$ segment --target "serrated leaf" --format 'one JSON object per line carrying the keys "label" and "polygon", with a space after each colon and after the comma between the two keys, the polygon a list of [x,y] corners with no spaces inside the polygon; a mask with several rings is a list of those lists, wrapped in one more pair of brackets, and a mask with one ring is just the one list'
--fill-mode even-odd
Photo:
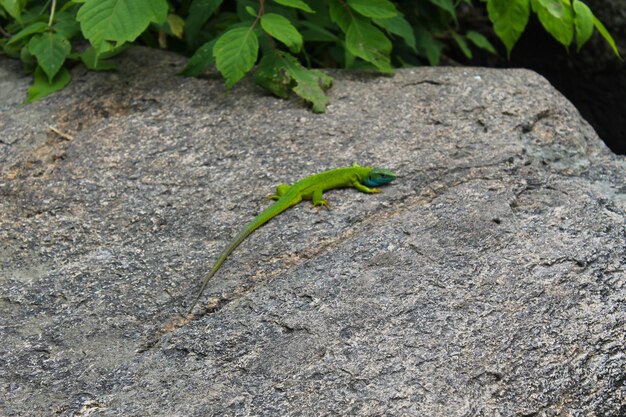
{"label": "serrated leaf", "polygon": [[452,30],[451,34],[455,42],[466,58],[471,59],[472,59],[473,55],[464,38]]}
{"label": "serrated leaf", "polygon": [[29,36],[36,33],[42,33],[50,29],[49,28],[48,24],[40,21],[37,21],[27,26],[21,30],[11,37],[7,44],[10,45],[28,37]]}
{"label": "serrated leaf", "polygon": [[493,24],[494,30],[499,38],[504,44],[507,50],[507,57],[510,57],[511,50],[521,35],[527,25],[530,13],[529,0],[487,0],[487,7],[489,19]]}
{"label": "serrated leaf", "polygon": [[303,40],[301,35],[288,19],[281,15],[273,13],[266,13],[261,18],[261,26],[266,33],[285,44],[293,53],[297,53],[301,51],[303,44]]}
{"label": "serrated leaf", "polygon": [[188,76],[197,76],[201,74],[210,66],[215,62],[213,54],[213,49],[217,39],[204,43],[200,48],[199,47],[188,61],[186,67],[181,71],[179,75]]}
{"label": "serrated leaf", "polygon": [[134,41],[148,26],[152,22],[159,24],[165,23],[168,11],[168,5],[166,0],[87,0],[78,11],[77,17],[83,34],[97,50],[102,51],[107,49],[106,42],[114,42],[118,44]]}
{"label": "serrated leaf", "polygon": [[273,52],[269,52],[263,56],[254,74],[255,82],[278,97],[285,99],[289,98],[289,93],[290,89],[293,85],[293,81],[291,77],[284,69],[284,65],[278,58],[277,54]]}
{"label": "serrated leaf", "polygon": [[388,32],[401,37],[405,42],[413,51],[417,51],[416,40],[412,27],[409,22],[405,19],[403,15],[399,13],[398,15],[387,19],[373,19],[374,23]]}
{"label": "serrated leaf", "polygon": [[397,11],[393,3],[387,0],[347,0],[347,4],[354,10],[364,16],[372,18],[379,18],[384,19],[393,17],[397,15]]}
{"label": "serrated leaf", "polygon": [[574,0],[573,5],[574,13],[575,11],[574,23],[576,30],[577,51],[580,51],[581,47],[586,43],[593,33],[593,14],[587,5],[578,0]]}
{"label": "serrated leaf", "polygon": [[26,0],[0,0],[0,4],[8,13],[12,17],[18,22],[21,22],[21,15],[24,8],[26,4]]}
{"label": "serrated leaf", "polygon": [[538,0],[536,12],[536,13],[543,27],[558,41],[566,47],[570,45],[573,39],[574,33],[574,28],[573,13],[571,7],[562,8],[561,17],[556,17],[549,9],[545,7],[542,1]]}
{"label": "serrated leaf", "polygon": [[65,60],[71,51],[71,44],[64,36],[51,32],[47,32],[33,36],[28,43],[28,49],[37,59],[39,65],[47,75],[51,82],[63,64]]}
{"label": "serrated leaf", "polygon": [[608,31],[600,21],[594,16],[593,18],[593,22],[594,26],[605,40],[607,41],[613,50],[617,57],[618,56],[621,60],[621,57],[618,50],[614,40]]}
{"label": "serrated leaf", "polygon": [[350,25],[346,34],[346,49],[354,55],[372,64],[380,71],[384,73],[389,73],[393,72],[390,62],[390,55],[392,48],[392,43],[380,30],[375,27],[367,20],[363,18],[355,18]]}
{"label": "serrated leaf", "polygon": [[304,68],[295,57],[285,52],[278,51],[264,56],[255,75],[255,80],[261,85],[271,91],[276,95],[283,98],[287,98],[290,87],[299,97],[312,104],[312,110],[317,113],[324,112],[328,102],[328,98],[323,91],[332,85],[332,78],[318,70],[313,70]]}
{"label": "serrated leaf", "polygon": [[315,12],[308,4],[301,0],[274,0],[275,2],[284,6],[286,6],[299,9],[305,12],[310,13],[315,13]]}
{"label": "serrated leaf", "polygon": [[483,35],[477,32],[473,31],[468,31],[466,34],[466,38],[471,41],[474,45],[491,53],[496,55],[496,50],[489,40]]}
{"label": "serrated leaf", "polygon": [[298,72],[290,71],[292,75],[295,79],[297,84],[293,89],[293,92],[312,105],[312,111],[315,113],[322,113],[324,112],[329,101],[323,90],[329,88],[332,84],[332,79],[325,74],[318,70],[302,68],[301,66]]}
{"label": "serrated leaf", "polygon": [[28,97],[25,103],[29,103],[40,99],[62,89],[70,82],[71,78],[69,71],[64,67],[60,69],[51,82],[41,67],[37,67],[34,73],[34,77],[33,84],[28,89]]}
{"label": "serrated leaf", "polygon": [[227,89],[229,89],[241,79],[252,67],[256,61],[258,53],[258,40],[252,27],[237,27],[226,32],[217,40],[213,50],[217,69],[225,79]]}
{"label": "serrated leaf", "polygon": [[189,14],[186,20],[185,32],[187,41],[191,43],[196,39],[199,34],[202,27],[221,5],[224,0],[193,0],[189,8]]}

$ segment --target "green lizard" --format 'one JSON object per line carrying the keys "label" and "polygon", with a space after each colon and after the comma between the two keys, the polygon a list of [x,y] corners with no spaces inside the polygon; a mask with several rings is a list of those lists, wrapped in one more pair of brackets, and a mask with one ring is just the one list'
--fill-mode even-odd
{"label": "green lizard", "polygon": [[381,191],[377,188],[370,188],[386,184],[396,179],[396,175],[389,170],[381,168],[363,167],[354,164],[350,167],[345,167],[330,170],[304,178],[292,185],[282,184],[277,186],[275,195],[269,197],[277,201],[260,213],[240,231],[238,235],[224,248],[204,280],[200,290],[190,308],[188,314],[190,314],[202,295],[209,281],[215,274],[230,254],[251,234],[271,219],[304,199],[311,200],[314,206],[328,206],[328,202],[322,198],[323,192],[331,189],[352,187],[364,193],[376,193]]}

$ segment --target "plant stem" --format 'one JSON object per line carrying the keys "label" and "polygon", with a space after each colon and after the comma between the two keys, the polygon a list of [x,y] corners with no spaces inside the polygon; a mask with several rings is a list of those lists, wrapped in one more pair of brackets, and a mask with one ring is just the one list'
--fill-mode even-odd
{"label": "plant stem", "polygon": [[52,30],[56,6],[57,1],[56,0],[52,0],[51,10],[50,17],[48,25],[49,25],[50,30]]}

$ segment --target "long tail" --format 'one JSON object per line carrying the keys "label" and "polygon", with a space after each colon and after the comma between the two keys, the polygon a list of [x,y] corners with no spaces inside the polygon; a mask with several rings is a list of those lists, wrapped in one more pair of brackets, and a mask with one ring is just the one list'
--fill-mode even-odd
{"label": "long tail", "polygon": [[201,287],[196,297],[188,310],[189,315],[197,304],[210,280],[220,268],[229,255],[251,234],[260,227],[274,217],[301,201],[301,199],[290,199],[290,202],[285,196],[266,209],[258,215],[238,233],[238,235],[223,249],[218,258],[205,278]]}

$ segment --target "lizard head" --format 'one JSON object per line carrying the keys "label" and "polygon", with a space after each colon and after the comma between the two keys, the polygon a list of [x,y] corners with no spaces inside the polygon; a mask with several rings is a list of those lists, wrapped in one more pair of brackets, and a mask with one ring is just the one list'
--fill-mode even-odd
{"label": "lizard head", "polygon": [[365,186],[372,187],[377,187],[391,182],[397,178],[397,175],[387,169],[383,168],[373,168],[365,178],[362,182]]}

